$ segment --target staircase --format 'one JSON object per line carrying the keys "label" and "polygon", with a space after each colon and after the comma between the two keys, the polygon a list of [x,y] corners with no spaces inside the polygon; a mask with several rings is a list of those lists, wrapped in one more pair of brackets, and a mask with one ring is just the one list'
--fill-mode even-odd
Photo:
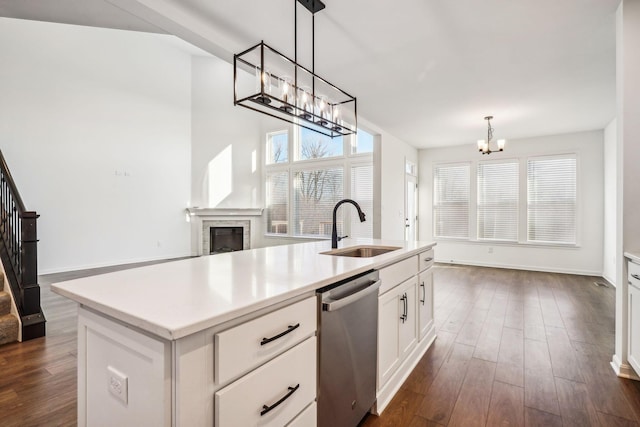
{"label": "staircase", "polygon": [[[6,342],[15,341],[19,337],[23,341],[45,336],[46,332],[45,327],[46,320],[42,311],[40,303],[40,290],[37,273],[37,220],[39,216],[36,212],[27,210],[0,149],[0,259],[4,272],[0,289],[0,345]],[[19,334],[14,333],[17,319],[20,319],[20,325]],[[9,313],[9,307],[16,308],[15,317]],[[5,287],[10,291],[10,295],[4,292]],[[13,297],[13,304],[8,298]]]}
{"label": "staircase", "polygon": [[4,345],[4,344],[17,341],[18,337],[19,325],[18,320],[11,312],[11,296],[6,292],[4,292],[4,276],[0,271],[0,345]]}

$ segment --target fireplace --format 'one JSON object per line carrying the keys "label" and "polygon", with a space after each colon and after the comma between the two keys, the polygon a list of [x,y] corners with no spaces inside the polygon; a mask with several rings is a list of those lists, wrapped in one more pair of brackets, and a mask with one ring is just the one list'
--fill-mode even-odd
{"label": "fireplace", "polygon": [[213,254],[243,250],[243,233],[244,235],[243,227],[228,227],[210,227],[210,253]]}
{"label": "fireplace", "polygon": [[202,221],[202,254],[215,254],[234,251],[250,249],[251,237],[251,224],[250,220],[233,219],[216,219],[214,220],[206,220]]}

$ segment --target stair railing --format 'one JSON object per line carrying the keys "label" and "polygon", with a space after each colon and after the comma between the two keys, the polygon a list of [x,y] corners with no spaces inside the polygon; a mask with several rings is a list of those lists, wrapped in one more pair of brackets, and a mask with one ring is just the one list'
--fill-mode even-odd
{"label": "stair railing", "polygon": [[22,322],[22,339],[25,340],[45,335],[44,324],[45,320],[41,310],[40,301],[40,289],[37,277],[37,230],[36,221],[39,216],[35,211],[27,211],[1,151],[0,152],[0,252],[8,282],[11,287]]}

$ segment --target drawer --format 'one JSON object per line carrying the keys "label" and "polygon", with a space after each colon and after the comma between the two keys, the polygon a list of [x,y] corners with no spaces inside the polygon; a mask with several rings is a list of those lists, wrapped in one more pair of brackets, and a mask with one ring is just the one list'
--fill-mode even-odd
{"label": "drawer", "polygon": [[432,267],[434,260],[434,251],[435,250],[431,249],[430,250],[423,252],[418,255],[419,259],[419,271],[422,271]]}
{"label": "drawer", "polygon": [[315,402],[310,405],[289,424],[288,423],[287,427],[317,427],[317,405]]}
{"label": "drawer", "polygon": [[416,255],[383,268],[379,270],[379,277],[382,282],[379,293],[381,295],[393,288],[418,272],[418,256]]}
{"label": "drawer", "polygon": [[304,300],[260,317],[219,333],[215,335],[214,374],[214,379],[217,384],[223,384],[247,372],[289,349],[306,338],[314,334],[317,323],[317,297],[311,297]]}
{"label": "drawer", "polygon": [[628,262],[628,279],[631,284],[637,288],[640,289],[640,265],[632,262]]}
{"label": "drawer", "polygon": [[316,399],[316,337],[312,337],[301,343],[295,347],[215,393],[215,427],[240,426],[283,426],[292,420],[306,407]]}

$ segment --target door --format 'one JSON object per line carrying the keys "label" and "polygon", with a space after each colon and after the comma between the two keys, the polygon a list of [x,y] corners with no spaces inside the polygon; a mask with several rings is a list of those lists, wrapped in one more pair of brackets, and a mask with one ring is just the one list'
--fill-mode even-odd
{"label": "door", "polygon": [[417,223],[416,225],[417,213],[416,205],[417,197],[417,183],[416,176],[406,173],[405,214],[405,240],[409,241],[413,240],[417,240]]}

